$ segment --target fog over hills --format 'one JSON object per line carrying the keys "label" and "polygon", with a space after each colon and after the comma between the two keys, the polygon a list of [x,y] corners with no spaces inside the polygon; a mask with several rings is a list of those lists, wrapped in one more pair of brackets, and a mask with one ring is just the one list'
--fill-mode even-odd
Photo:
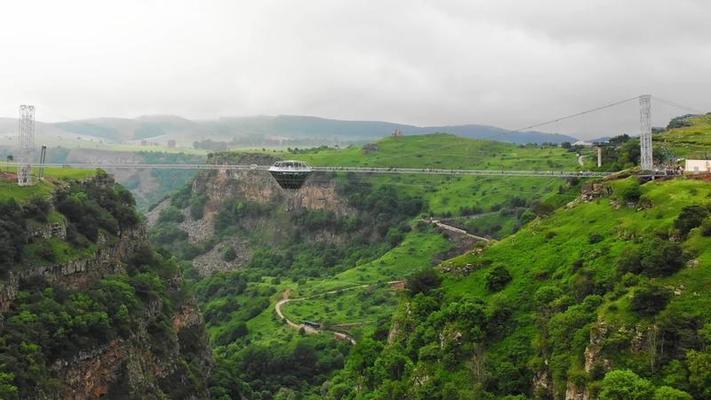
{"label": "fog over hills", "polygon": [[[229,141],[236,144],[257,145],[273,143],[318,144],[350,143],[365,142],[392,134],[396,129],[407,135],[416,135],[440,132],[446,132],[470,138],[495,140],[520,144],[531,143],[577,141],[571,136],[533,131],[515,132],[492,126],[475,124],[425,127],[381,121],[352,121],[293,115],[237,117],[228,117],[211,120],[190,120],[177,116],[153,115],[130,119],[124,118],[98,118],[49,123],[38,122],[38,134],[73,137],[79,136],[96,138],[108,143],[133,143],[143,140],[165,142],[172,139],[185,146],[200,140]],[[17,120],[8,118],[0,120],[0,133],[7,134],[17,131]]]}

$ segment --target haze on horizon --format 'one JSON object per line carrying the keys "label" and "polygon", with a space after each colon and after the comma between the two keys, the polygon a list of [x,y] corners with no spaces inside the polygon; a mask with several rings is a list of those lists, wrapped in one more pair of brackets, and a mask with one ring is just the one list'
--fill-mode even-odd
{"label": "haze on horizon", "polygon": [[[419,125],[487,124],[512,129],[648,92],[705,111],[711,111],[709,71],[711,67],[711,3],[703,0],[636,0],[624,1],[544,0],[536,2],[505,0],[386,1],[372,2],[335,0],[291,1],[189,1],[185,0],[69,1],[32,0],[6,3],[0,18],[0,47],[4,56],[0,63],[0,116],[15,117],[19,103],[36,104],[38,121],[52,121],[99,117],[130,117],[153,114],[170,114],[199,120],[228,116],[293,114],[353,120],[381,120]],[[611,133],[638,131],[638,112],[634,103],[610,111],[541,129],[589,138]],[[663,125],[672,117],[686,111],[654,104],[654,125]]]}

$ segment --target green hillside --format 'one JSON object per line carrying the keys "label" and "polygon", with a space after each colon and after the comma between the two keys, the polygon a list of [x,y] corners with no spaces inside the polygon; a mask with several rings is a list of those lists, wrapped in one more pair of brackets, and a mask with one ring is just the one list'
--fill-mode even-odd
{"label": "green hillside", "polygon": [[[711,330],[711,217],[711,186],[705,181],[679,179],[640,185],[631,180],[608,182],[613,191],[610,196],[556,211],[552,216],[534,221],[515,234],[490,246],[481,254],[469,253],[440,264],[441,287],[416,295],[403,304],[394,321],[395,339],[387,343],[366,340],[357,345],[344,371],[331,381],[330,398],[426,399],[525,398],[562,398],[566,391],[591,393],[594,398],[628,398],[607,397],[620,374],[646,387],[670,386],[690,393],[700,399],[709,397]],[[640,376],[635,378],[631,373],[610,371],[629,369]]]}
{"label": "green hillside", "polygon": [[661,148],[668,148],[678,157],[697,159],[707,159],[711,157],[711,114],[707,114],[702,116],[694,116],[675,118],[670,124],[667,131],[654,136],[655,145]]}
{"label": "green hillside", "polygon": [[[282,307],[285,317],[297,323],[312,321],[349,334],[358,341],[374,337],[384,340],[390,327],[390,319],[405,295],[391,288],[387,282],[402,280],[448,257],[470,249],[472,244],[438,231],[427,222],[432,217],[483,236],[501,240],[538,216],[544,216],[575,198],[583,182],[576,179],[523,177],[511,178],[386,175],[313,174],[304,192],[335,186],[325,201],[346,205],[345,215],[338,216],[323,210],[287,209],[284,201],[296,195],[277,190],[278,196],[256,199],[254,189],[275,184],[267,174],[240,175],[225,183],[218,174],[205,172],[170,200],[171,205],[162,210],[152,234],[154,240],[183,258],[185,271],[192,281],[205,318],[220,370],[211,390],[215,399],[241,395],[256,399],[269,399],[282,389],[299,393],[306,398],[320,398],[321,384],[347,361],[351,345],[333,340],[329,335],[303,336],[275,316],[275,304],[288,292],[293,301]],[[275,159],[300,159],[313,165],[498,169],[576,170],[576,154],[554,146],[521,146],[489,141],[479,141],[443,134],[385,139],[363,147],[272,150],[257,154],[227,153],[212,155],[215,160],[238,163],[268,163]],[[214,252],[227,259],[246,250],[251,256],[232,272],[201,276],[190,266],[195,259]],[[190,242],[181,225],[191,216],[201,220],[214,213],[215,234],[203,242]],[[218,182],[230,196],[204,193],[204,188]],[[309,361],[294,366],[296,348],[309,352]],[[258,377],[254,365],[267,365]],[[235,242],[243,244],[231,252]],[[249,199],[240,193],[251,192]]]}

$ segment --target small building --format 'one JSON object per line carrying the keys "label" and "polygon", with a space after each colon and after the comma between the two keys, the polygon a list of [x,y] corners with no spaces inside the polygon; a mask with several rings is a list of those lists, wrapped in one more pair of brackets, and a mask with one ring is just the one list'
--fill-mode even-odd
{"label": "small building", "polygon": [[572,144],[574,146],[580,146],[589,147],[593,146],[593,143],[582,140],[579,140]]}
{"label": "small building", "polygon": [[685,167],[684,169],[686,173],[711,173],[711,160],[698,160],[686,159],[685,162]]}
{"label": "small building", "polygon": [[175,139],[171,139],[167,141],[167,146],[170,148],[175,148],[176,146],[176,141]]}

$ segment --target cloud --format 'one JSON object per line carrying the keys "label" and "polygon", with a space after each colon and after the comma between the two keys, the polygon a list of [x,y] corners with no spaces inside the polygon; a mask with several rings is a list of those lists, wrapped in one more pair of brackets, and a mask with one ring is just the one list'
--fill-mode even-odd
{"label": "cloud", "polygon": [[[302,114],[351,119],[379,119],[418,124],[484,123],[514,128],[646,92],[704,109],[710,109],[708,72],[711,65],[711,23],[711,4],[704,1],[538,0],[350,1],[336,0],[280,1],[185,1],[45,1],[11,2],[0,17],[0,47],[4,56],[0,61],[0,115],[14,116],[18,103],[37,103],[39,119],[52,120],[104,116],[133,116],[156,113],[176,114],[191,118],[262,114]],[[589,137],[625,131],[636,133],[638,118],[634,104],[548,128]],[[669,117],[684,112],[655,104],[655,124],[664,124]]]}

